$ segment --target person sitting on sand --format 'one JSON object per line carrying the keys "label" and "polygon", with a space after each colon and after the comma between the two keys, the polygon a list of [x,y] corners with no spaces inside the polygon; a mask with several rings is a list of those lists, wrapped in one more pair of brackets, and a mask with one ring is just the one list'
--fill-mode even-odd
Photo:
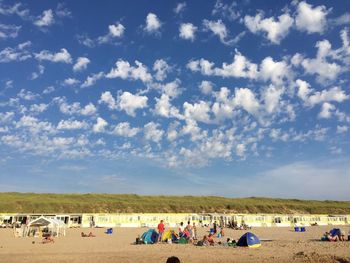
{"label": "person sitting on sand", "polygon": [[341,230],[340,232],[339,230],[339,236],[338,234],[339,241],[345,241],[345,232]]}
{"label": "person sitting on sand", "polygon": [[94,236],[92,232],[91,232],[86,236],[89,237],[95,237],[95,234]]}
{"label": "person sitting on sand", "polygon": [[328,232],[327,231],[324,235],[324,236],[326,240],[335,242],[339,240],[339,239],[338,235],[333,236]]}
{"label": "person sitting on sand", "polygon": [[81,237],[87,237],[87,235],[83,232],[81,232]]}
{"label": "person sitting on sand", "polygon": [[206,235],[204,235],[202,241],[203,246],[209,246],[210,244],[208,238],[208,236]]}
{"label": "person sitting on sand", "polygon": [[213,237],[212,233],[211,235],[210,233],[208,236],[208,241],[210,246],[214,246],[214,242],[215,244]]}
{"label": "person sitting on sand", "polygon": [[54,240],[52,236],[50,235],[48,236],[46,236],[42,241],[43,244],[50,243],[54,243]]}

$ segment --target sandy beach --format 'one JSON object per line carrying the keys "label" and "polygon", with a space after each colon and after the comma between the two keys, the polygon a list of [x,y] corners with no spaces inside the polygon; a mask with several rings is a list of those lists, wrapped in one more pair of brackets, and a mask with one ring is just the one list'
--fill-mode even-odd
{"label": "sandy beach", "polygon": [[[197,247],[193,245],[166,244],[146,245],[132,245],[136,237],[144,232],[146,228],[114,228],[114,232],[111,236],[104,234],[105,229],[100,228],[92,229],[68,229],[66,237],[55,238],[55,243],[47,244],[41,244],[41,238],[14,238],[11,229],[0,229],[0,262],[7,262],[82,262],[86,263],[93,262],[165,262],[168,256],[177,255],[183,262],[350,262],[350,242],[321,242],[320,238],[325,231],[330,230],[333,226],[306,227],[306,233],[292,232],[292,228],[257,228],[250,230],[262,240],[262,246],[256,249],[227,247],[217,245],[213,247]],[[237,239],[247,231],[226,229],[225,237],[215,239],[215,241],[225,241],[228,236]],[[85,233],[92,232],[97,236],[93,238],[83,238],[79,235],[83,230]],[[203,236],[208,228],[198,228],[199,236]],[[350,226],[340,227],[348,233]]]}

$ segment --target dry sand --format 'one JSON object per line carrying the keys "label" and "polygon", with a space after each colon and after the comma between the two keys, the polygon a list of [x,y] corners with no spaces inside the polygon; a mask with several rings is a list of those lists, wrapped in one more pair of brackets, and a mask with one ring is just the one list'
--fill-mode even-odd
{"label": "dry sand", "polygon": [[[213,247],[197,247],[193,245],[167,244],[145,245],[132,245],[136,237],[144,232],[146,228],[114,228],[113,236],[104,234],[105,229],[69,229],[65,237],[56,238],[54,244],[41,244],[39,238],[14,238],[11,229],[0,229],[0,262],[24,262],[68,262],[72,263],[79,262],[87,263],[94,262],[102,263],[107,262],[166,262],[167,257],[174,255],[178,256],[183,262],[281,262],[350,262],[350,242],[320,242],[320,238],[325,231],[330,230],[333,226],[306,227],[306,232],[293,232],[291,228],[255,228],[250,231],[256,234],[262,241],[262,246],[256,249],[227,247],[217,245]],[[215,239],[217,241],[225,241],[228,236],[237,239],[247,231],[226,229],[225,238]],[[82,238],[79,234],[83,231],[87,233],[91,231],[97,236],[93,238]],[[199,228],[198,232],[201,237],[206,233],[207,228]],[[350,226],[340,227],[348,233]]]}

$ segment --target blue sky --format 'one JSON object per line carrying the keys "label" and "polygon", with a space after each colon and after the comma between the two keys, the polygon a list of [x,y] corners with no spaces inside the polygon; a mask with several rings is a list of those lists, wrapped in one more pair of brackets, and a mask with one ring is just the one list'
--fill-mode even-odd
{"label": "blue sky", "polygon": [[350,2],[346,1],[179,1],[95,1],[12,1],[0,0],[0,190],[28,192],[82,192],[199,195],[214,195],[238,197],[259,196],[294,198],[349,200],[350,171],[349,162],[349,140]]}

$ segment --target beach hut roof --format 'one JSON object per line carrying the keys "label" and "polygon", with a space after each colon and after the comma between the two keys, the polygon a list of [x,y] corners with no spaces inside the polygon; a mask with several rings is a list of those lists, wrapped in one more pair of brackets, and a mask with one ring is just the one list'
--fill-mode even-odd
{"label": "beach hut roof", "polygon": [[47,218],[42,216],[32,221],[27,225],[30,226],[46,226],[53,225],[63,227],[66,225],[61,221],[56,219]]}

